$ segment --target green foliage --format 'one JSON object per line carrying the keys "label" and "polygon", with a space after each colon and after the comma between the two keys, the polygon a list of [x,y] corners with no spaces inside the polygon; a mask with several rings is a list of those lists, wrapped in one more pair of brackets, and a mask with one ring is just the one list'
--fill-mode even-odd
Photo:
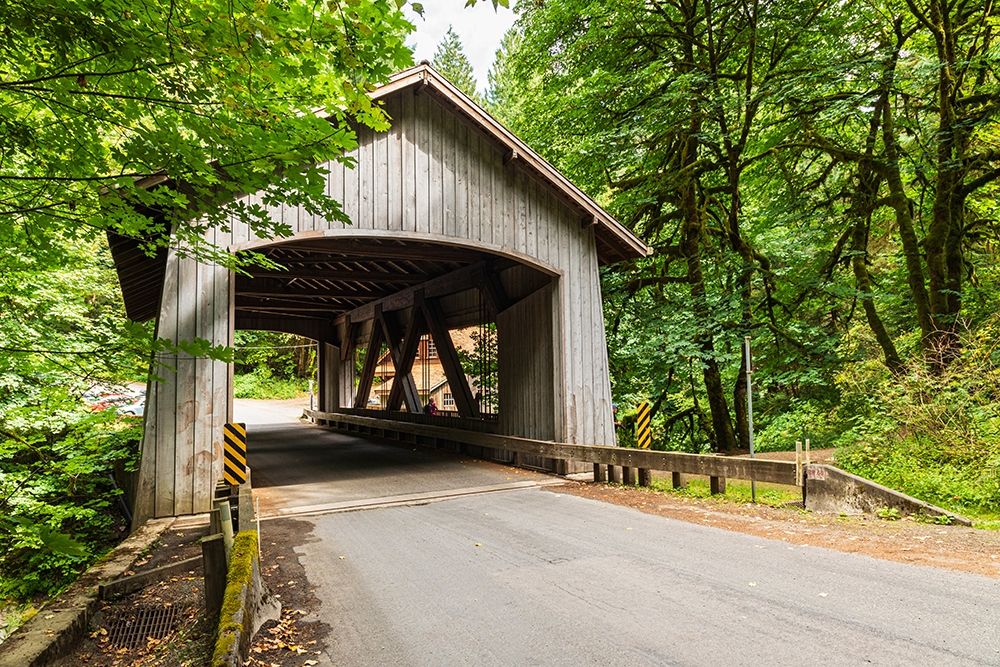
{"label": "green foliage", "polygon": [[0,279],[0,524],[0,598],[26,599],[60,589],[115,541],[127,527],[110,473],[127,471],[136,461],[139,423],[117,418],[113,411],[89,412],[79,396],[95,384],[118,384],[145,378],[153,349],[150,326],[126,324],[107,247],[101,243],[60,241],[56,254],[59,264],[32,245],[6,247]]}
{"label": "green foliage", "polygon": [[843,425],[830,419],[829,409],[815,401],[793,401],[786,409],[764,422],[764,426],[756,431],[755,450],[759,452],[787,451],[794,450],[796,441],[804,442],[809,438],[811,447],[816,449],[831,446],[840,435]]}
{"label": "green foliage", "polygon": [[976,334],[965,339],[963,355],[944,371],[936,374],[920,366],[912,366],[904,375],[892,376],[881,366],[870,361],[847,365],[837,380],[844,398],[837,411],[845,428],[837,443],[845,446],[837,455],[837,463],[844,468],[921,499],[961,513],[996,513],[1000,507],[1000,355],[998,349],[1000,322],[996,317]]}
{"label": "green foliage", "polygon": [[316,368],[315,343],[302,337],[280,333],[261,331],[237,331],[235,336],[234,373],[234,395],[238,398],[269,399],[287,399],[299,397],[308,390],[308,379],[315,376]]}
{"label": "green foliage", "polygon": [[[356,145],[350,121],[383,128],[387,118],[368,96],[369,88],[412,60],[402,38],[410,28],[396,0],[355,0],[343,6],[293,0],[281,3],[237,3],[208,0],[180,3],[164,0],[73,2],[55,0],[39,3],[3,2],[4,34],[0,46],[4,75],[0,90],[0,136],[5,149],[0,175],[0,242],[6,247],[31,238],[37,251],[58,250],[57,237],[94,239],[108,229],[158,247],[173,244],[185,251],[232,263],[235,256],[211,245],[211,226],[226,230],[235,222],[247,223],[262,237],[280,236],[289,230],[270,218],[266,206],[303,204],[311,212],[343,220],[339,206],[326,196],[324,175],[317,164]],[[261,204],[236,200],[237,194],[263,191]]]}
{"label": "green foliage", "polygon": [[[750,482],[728,480],[726,486],[725,494],[712,495],[708,480],[697,478],[687,480],[686,485],[675,490],[669,480],[653,480],[653,488],[659,491],[692,498],[711,499],[722,502],[751,503],[753,495]],[[802,499],[801,495],[798,491],[775,485],[758,483],[756,491],[756,503],[773,507],[783,507],[796,502],[801,503]]]}
{"label": "green foliage", "polygon": [[308,383],[305,379],[293,377],[289,378],[275,377],[267,366],[262,366],[249,373],[238,374],[234,375],[233,389],[235,398],[286,400],[299,397],[308,391]]}
{"label": "green foliage", "polygon": [[498,381],[499,377],[499,364],[497,348],[497,331],[495,323],[489,323],[484,328],[473,331],[470,336],[473,343],[473,348],[470,352],[460,348],[456,349],[460,363],[464,372],[471,380],[473,391],[480,395],[480,407],[484,412],[495,413],[499,406]]}
{"label": "green foliage", "polygon": [[903,517],[897,508],[883,507],[876,510],[876,515],[883,520],[892,521],[898,520]]}
{"label": "green foliage", "polygon": [[483,103],[477,92],[475,76],[471,64],[466,55],[460,38],[450,26],[438,46],[431,62],[435,69],[443,75],[460,90],[479,103]]}
{"label": "green foliage", "polygon": [[994,314],[1000,309],[1000,210],[996,205],[1000,158],[996,150],[1000,88],[990,34],[996,21],[995,7],[969,4],[879,2],[746,4],[650,3],[551,0],[523,4],[490,74],[490,110],[655,248],[651,258],[601,269],[614,398],[627,409],[643,398],[655,401],[654,446],[695,451],[748,446],[741,344],[745,335],[752,339],[755,421],[759,450],[785,449],[808,437],[814,447],[843,446],[842,465],[945,506],[996,507],[996,352],[990,341],[1000,337]]}
{"label": "green foliage", "polygon": [[69,581],[129,529],[116,504],[119,493],[111,477],[113,470],[128,471],[136,465],[140,423],[115,416],[114,411],[88,412],[77,398],[56,387],[40,387],[23,406],[13,407],[9,401],[0,419],[0,598],[26,599],[39,594],[51,594]]}

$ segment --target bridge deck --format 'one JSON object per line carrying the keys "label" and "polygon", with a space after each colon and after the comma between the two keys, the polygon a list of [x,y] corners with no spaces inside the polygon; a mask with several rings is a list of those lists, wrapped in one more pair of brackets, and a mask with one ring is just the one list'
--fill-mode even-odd
{"label": "bridge deck", "polygon": [[249,453],[255,494],[260,498],[261,514],[265,517],[323,511],[369,504],[409,500],[543,482],[554,479],[546,475],[424,448],[396,446],[365,437],[337,433],[311,425],[288,423],[249,426]]}

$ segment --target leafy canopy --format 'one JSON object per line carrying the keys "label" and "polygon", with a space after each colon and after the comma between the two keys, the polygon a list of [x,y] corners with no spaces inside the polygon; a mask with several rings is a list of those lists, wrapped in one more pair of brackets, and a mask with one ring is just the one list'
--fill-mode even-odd
{"label": "leafy canopy", "polygon": [[168,0],[51,0],[39,3],[0,1],[5,26],[0,35],[0,128],[4,148],[0,161],[0,244],[23,244],[57,253],[56,237],[89,238],[109,230],[162,245],[170,232],[184,249],[228,261],[227,255],[206,246],[202,236],[209,225],[227,226],[233,218],[248,223],[263,237],[287,231],[269,219],[263,206],[237,202],[234,195],[263,190],[265,205],[302,204],[314,212],[341,218],[339,207],[325,196],[319,163],[355,145],[350,120],[381,128],[387,120],[366,93],[412,59],[402,40],[410,28],[395,0],[351,0],[317,3],[295,0],[279,3],[208,0],[179,3]]}

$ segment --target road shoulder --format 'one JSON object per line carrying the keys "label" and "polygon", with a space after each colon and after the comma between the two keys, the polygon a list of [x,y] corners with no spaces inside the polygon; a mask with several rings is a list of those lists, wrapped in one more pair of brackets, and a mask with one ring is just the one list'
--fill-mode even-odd
{"label": "road shoulder", "polygon": [[799,545],[817,546],[847,553],[857,553],[884,560],[935,567],[1000,578],[1000,531],[988,531],[964,527],[917,523],[909,519],[889,521],[869,516],[844,517],[811,513],[794,508],[778,508],[713,499],[690,498],[639,487],[571,482],[563,486],[546,489],[551,492],[564,493],[630,507],[646,513]]}

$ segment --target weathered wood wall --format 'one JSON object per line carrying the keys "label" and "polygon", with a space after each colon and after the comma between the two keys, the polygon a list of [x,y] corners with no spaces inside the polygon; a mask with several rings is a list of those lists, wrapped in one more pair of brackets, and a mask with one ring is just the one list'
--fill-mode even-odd
{"label": "weathered wood wall", "polygon": [[[290,225],[296,237],[379,236],[468,245],[530,264],[557,277],[548,295],[538,295],[503,318],[502,329],[532,332],[533,350],[551,352],[551,370],[546,360],[528,375],[512,374],[506,400],[518,416],[507,422],[511,435],[538,436],[549,433],[560,441],[584,444],[614,444],[614,435],[594,227],[581,223],[580,215],[562,201],[550,186],[537,180],[514,162],[506,165],[503,152],[483,131],[445,107],[433,95],[405,90],[385,101],[393,126],[387,133],[360,131],[355,170],[336,162],[329,164],[328,193],[341,202],[353,225],[333,223],[295,207],[271,207],[270,214]],[[162,373],[164,381],[151,388],[143,448],[142,493],[137,513],[141,516],[181,514],[208,510],[214,481],[220,476],[221,427],[231,412],[231,372],[224,364],[203,360],[177,359],[177,373]],[[230,276],[224,271],[169,254],[158,328],[159,335],[172,341],[199,336],[220,344],[230,344],[235,323]],[[216,243],[237,249],[263,245],[271,241],[254,238],[245,225],[234,221],[231,233],[215,232]],[[530,318],[545,312],[551,321],[542,325],[514,321],[516,312]],[[339,374],[341,389],[350,386],[351,364],[344,363]],[[511,349],[513,338],[500,334],[501,345]],[[337,395],[341,404],[346,401],[343,389]]]}
{"label": "weathered wood wall", "polygon": [[[161,381],[150,380],[147,390],[142,454],[136,498],[136,522],[155,516],[181,515],[204,511],[210,507],[214,485],[221,474],[222,428],[231,416],[231,367],[223,362],[181,354],[160,354],[150,373]],[[220,346],[232,345],[230,273],[224,269],[179,256],[175,249],[170,251],[155,335],[173,342],[201,338]]]}

